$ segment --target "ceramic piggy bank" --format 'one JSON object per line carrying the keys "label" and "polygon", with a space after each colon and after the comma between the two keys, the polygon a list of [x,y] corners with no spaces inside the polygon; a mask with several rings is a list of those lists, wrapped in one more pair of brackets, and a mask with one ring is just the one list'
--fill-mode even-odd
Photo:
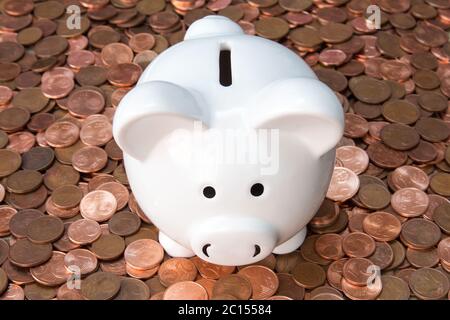
{"label": "ceramic piggy bank", "polygon": [[[113,129],[115,139],[124,152],[124,162],[131,188],[141,208],[160,231],[158,239],[169,255],[177,257],[199,256],[203,260],[222,265],[243,265],[259,261],[271,253],[284,254],[296,250],[302,243],[306,235],[306,225],[315,214],[326,193],[334,165],[335,147],[342,135],[344,125],[342,108],[334,92],[319,80],[305,62],[293,52],[279,44],[256,36],[245,35],[239,25],[224,17],[208,16],[193,23],[188,30],[183,41],[168,49],[154,60],[144,72],[137,85],[121,101],[114,118]],[[229,147],[237,142],[237,148]]]}

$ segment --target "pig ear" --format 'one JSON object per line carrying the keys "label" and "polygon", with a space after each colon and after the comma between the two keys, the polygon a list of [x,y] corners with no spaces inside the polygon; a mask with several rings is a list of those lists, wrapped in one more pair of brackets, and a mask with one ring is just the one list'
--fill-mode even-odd
{"label": "pig ear", "polygon": [[247,111],[252,113],[246,118],[251,120],[249,125],[254,128],[278,129],[282,132],[292,133],[318,157],[335,147],[342,136],[344,128],[344,119],[342,107],[334,92],[316,78],[291,78],[289,79],[279,80],[267,86],[257,95],[255,104]]}
{"label": "pig ear", "polygon": [[192,130],[194,121],[201,121],[205,123],[203,115],[195,99],[191,93],[185,89],[173,83],[161,81],[151,81],[138,85],[124,96],[119,105],[116,111],[113,122],[113,131],[114,137],[118,145],[128,154],[136,159],[143,160],[160,140],[177,129],[183,129]]}

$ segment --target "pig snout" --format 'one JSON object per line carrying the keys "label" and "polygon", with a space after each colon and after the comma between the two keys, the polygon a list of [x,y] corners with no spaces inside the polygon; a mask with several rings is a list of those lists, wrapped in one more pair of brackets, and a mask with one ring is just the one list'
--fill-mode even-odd
{"label": "pig snout", "polygon": [[[275,228],[268,223],[256,218],[216,217],[198,224],[193,227],[190,239],[192,249],[196,255],[205,260],[212,263],[224,265],[243,265],[259,261],[263,259],[271,253],[275,247],[277,242],[277,234]],[[233,264],[228,260],[231,255],[233,258]]]}

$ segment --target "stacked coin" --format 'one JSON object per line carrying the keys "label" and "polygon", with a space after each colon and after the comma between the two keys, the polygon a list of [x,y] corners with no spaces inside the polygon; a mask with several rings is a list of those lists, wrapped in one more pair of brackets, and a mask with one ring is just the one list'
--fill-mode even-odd
{"label": "stacked coin", "polygon": [[[450,299],[450,138],[450,46],[447,33],[450,27],[450,2],[446,0],[125,0],[84,0],[62,1],[0,0],[0,299],[311,299]],[[237,267],[213,265],[198,258],[174,258],[167,255],[158,242],[158,230],[141,210],[129,188],[121,151],[112,137],[111,124],[115,109],[125,94],[134,86],[142,72],[162,51],[182,40],[187,28],[196,20],[216,13],[239,23],[246,33],[278,41],[304,58],[321,80],[334,90],[345,112],[345,133],[336,151],[336,163],[327,197],[308,226],[309,232],[302,246],[290,254],[269,256],[254,265]],[[69,4],[79,5],[81,13],[80,28],[69,28],[71,17],[64,12]],[[380,26],[367,9],[372,4],[378,5]]]}

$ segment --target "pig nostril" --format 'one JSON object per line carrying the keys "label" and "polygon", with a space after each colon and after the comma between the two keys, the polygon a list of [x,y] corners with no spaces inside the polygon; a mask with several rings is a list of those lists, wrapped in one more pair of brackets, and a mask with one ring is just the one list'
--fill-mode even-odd
{"label": "pig nostril", "polygon": [[209,255],[207,251],[208,247],[212,245],[211,244],[207,244],[203,246],[202,251],[205,255],[205,256],[209,257]]}
{"label": "pig nostril", "polygon": [[261,251],[261,249],[259,245],[255,245],[255,252],[253,256],[254,257],[256,257]]}

